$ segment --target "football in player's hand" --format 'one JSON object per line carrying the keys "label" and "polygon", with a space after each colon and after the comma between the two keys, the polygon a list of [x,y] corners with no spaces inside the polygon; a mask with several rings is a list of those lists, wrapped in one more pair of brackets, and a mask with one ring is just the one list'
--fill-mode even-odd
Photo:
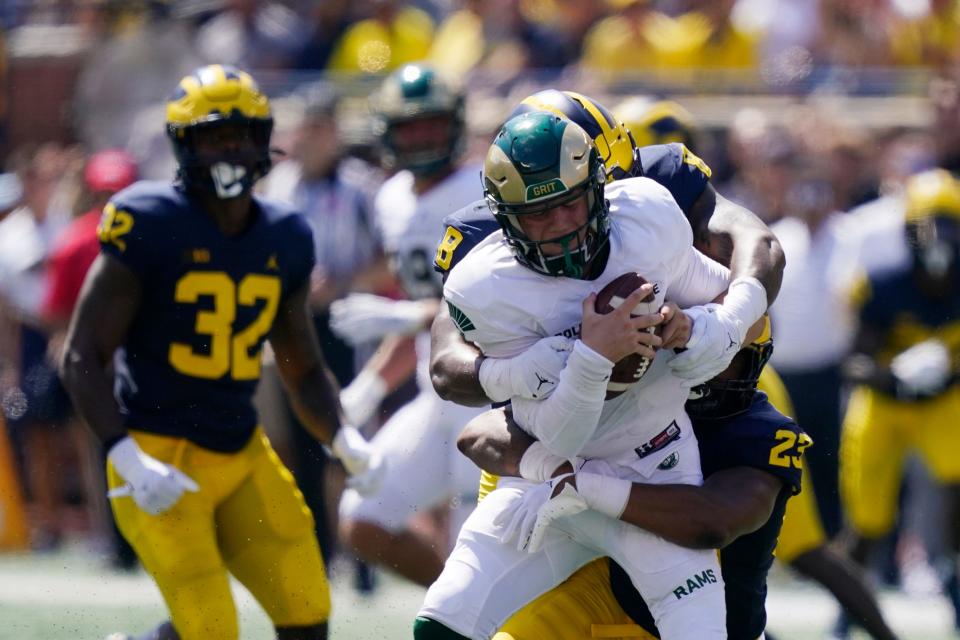
{"label": "football in player's hand", "polygon": [[[613,366],[605,398],[609,400],[622,394],[645,374],[651,363],[651,359],[639,354],[632,354],[623,358]],[[647,282],[643,277],[636,273],[629,272],[617,277],[600,290],[595,301],[595,310],[601,314],[609,313],[620,306],[628,296]],[[656,302],[654,292],[651,291],[632,311],[630,315],[637,316],[659,312],[659,306]],[[654,334],[656,327],[650,327],[644,330]]]}

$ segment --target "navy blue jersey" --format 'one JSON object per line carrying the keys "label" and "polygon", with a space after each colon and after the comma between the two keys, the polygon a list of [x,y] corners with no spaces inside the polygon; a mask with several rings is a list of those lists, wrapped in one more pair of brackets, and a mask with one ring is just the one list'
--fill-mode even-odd
{"label": "navy blue jersey", "polygon": [[689,216],[693,205],[706,188],[711,176],[711,171],[704,161],[694,154],[684,145],[680,143],[642,146],[639,150],[643,176],[652,179],[667,188],[685,215]]}
{"label": "navy blue jersey", "polygon": [[[721,470],[745,466],[764,470],[784,482],[770,517],[764,525],[754,532],[741,537],[720,551],[720,562],[725,584],[728,637],[732,640],[755,640],[764,630],[766,622],[765,606],[767,573],[773,561],[773,554],[783,519],[787,498],[800,491],[801,481],[800,458],[811,441],[790,418],[783,415],[772,406],[762,392],[758,391],[748,412],[729,419],[694,421],[693,425],[699,444],[703,474],[705,478]],[[625,572],[611,560],[611,587],[620,605],[637,623],[659,638],[652,616]]]}
{"label": "navy blue jersey", "polygon": [[[643,176],[652,179],[667,188],[685,215],[689,216],[693,205],[703,192],[710,178],[711,172],[707,165],[679,142],[662,145],[652,145],[640,148],[640,153]],[[433,268],[444,276],[483,239],[500,228],[485,201],[479,200],[456,212],[444,219],[445,233],[438,247]]]}
{"label": "navy blue jersey", "polygon": [[260,374],[261,350],[282,300],[307,282],[314,263],[313,235],[301,216],[276,204],[255,198],[256,219],[241,236],[226,237],[211,218],[180,189],[167,183],[143,182],[117,194],[105,209],[99,232],[102,252],[122,262],[136,274],[142,286],[142,299],[118,358],[116,393],[127,428],[186,438],[204,447],[220,451],[238,451],[248,440],[258,421],[251,399]]}
{"label": "navy blue jersey", "polygon": [[[936,300],[924,295],[914,280],[912,266],[904,266],[897,269],[871,275],[864,288],[854,295],[863,303],[860,309],[860,324],[877,332],[884,337],[876,358],[882,363],[887,365],[893,357],[908,348],[933,337],[943,342],[951,352],[953,363],[960,362],[960,283],[955,283],[953,294]],[[955,369],[954,374],[960,373]]]}

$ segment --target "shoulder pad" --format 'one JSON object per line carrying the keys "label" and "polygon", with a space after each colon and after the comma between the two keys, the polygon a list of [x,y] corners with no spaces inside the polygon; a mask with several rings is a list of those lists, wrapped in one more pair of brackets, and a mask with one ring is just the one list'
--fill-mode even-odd
{"label": "shoulder pad", "polygon": [[668,189],[685,214],[689,213],[694,202],[699,198],[710,179],[712,172],[708,165],[681,143],[644,146],[639,150],[643,175],[659,183]]}
{"label": "shoulder pad", "polygon": [[487,237],[501,228],[484,200],[479,200],[446,217],[443,222],[445,226],[444,234],[438,246],[434,262],[434,269],[445,277],[450,270],[479,243]]}

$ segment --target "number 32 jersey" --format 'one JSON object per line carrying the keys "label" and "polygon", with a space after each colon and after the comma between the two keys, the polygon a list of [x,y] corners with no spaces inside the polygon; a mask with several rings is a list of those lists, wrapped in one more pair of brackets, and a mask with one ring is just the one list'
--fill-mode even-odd
{"label": "number 32 jersey", "polygon": [[105,209],[99,232],[101,252],[122,262],[138,276],[141,284],[141,302],[117,358],[116,394],[127,428],[186,438],[206,448],[230,453],[244,447],[258,422],[251,398],[259,379],[262,346],[273,325],[281,301],[308,281],[314,262],[313,238],[306,222],[292,210],[255,197],[256,220],[240,236],[224,236],[211,217],[174,184],[143,181],[117,194]]}

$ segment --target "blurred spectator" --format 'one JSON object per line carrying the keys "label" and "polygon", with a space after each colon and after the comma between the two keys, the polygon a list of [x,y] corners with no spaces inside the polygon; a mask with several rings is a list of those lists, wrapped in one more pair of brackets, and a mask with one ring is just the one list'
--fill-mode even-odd
{"label": "blurred spectator", "polygon": [[77,201],[76,210],[77,216],[58,237],[47,262],[45,295],[41,313],[47,325],[60,333],[65,330],[80,292],[87,271],[99,252],[97,227],[103,208],[113,194],[130,185],[137,179],[138,171],[135,161],[128,153],[118,150],[107,150],[95,154],[89,158],[83,172],[83,191]]}
{"label": "blurred spectator", "polygon": [[744,69],[755,68],[758,63],[758,43],[762,34],[751,29],[749,23],[733,21],[733,10],[737,0],[695,0],[693,9],[674,18],[659,14],[650,23],[644,33],[653,50],[653,65],[659,68],[678,69]]}
{"label": "blurred spectator", "polygon": [[15,173],[9,172],[7,173],[0,173],[0,222],[19,205],[23,195],[23,191],[21,183],[19,179]]}
{"label": "blurred spectator", "polygon": [[824,167],[813,164],[798,172],[787,193],[785,207],[790,214],[771,227],[783,246],[787,263],[779,296],[770,311],[777,346],[771,362],[780,374],[793,401],[797,421],[816,443],[805,454],[825,532],[831,538],[839,532],[842,524],[838,486],[838,459],[841,411],[841,385],[840,365],[850,351],[855,324],[848,294],[859,272],[855,248],[844,228],[842,215],[835,210],[835,197]]}
{"label": "blurred spectator", "polygon": [[309,35],[305,29],[302,18],[281,3],[268,0],[226,0],[224,10],[204,24],[198,32],[196,38],[197,50],[204,63],[217,63],[230,64],[247,69],[278,69],[290,66]]}
{"label": "blurred spectator", "polygon": [[924,2],[904,3],[893,3],[895,10],[899,11],[898,20],[892,29],[891,40],[893,63],[905,65],[925,65],[944,68],[957,61],[960,56],[960,5],[954,0],[928,0]]}
{"label": "blurred spectator", "polygon": [[651,65],[652,48],[648,40],[648,34],[655,25],[671,18],[654,10],[650,0],[605,0],[610,8],[614,10],[613,14],[597,22],[584,37],[581,59],[582,65],[591,72],[603,72],[608,75],[645,68]]}
{"label": "blurred spectator", "polygon": [[786,130],[772,125],[765,114],[755,109],[743,109],[733,117],[728,136],[728,149],[729,159],[735,172],[730,181],[723,185],[721,190],[727,197],[751,210],[769,224],[788,214],[786,195],[791,183],[797,160],[796,144]]}
{"label": "blurred spectator", "polygon": [[814,59],[821,64],[854,67],[882,66],[891,63],[890,34],[894,17],[888,0],[822,0],[820,6],[820,22],[819,35],[814,52]]}
{"label": "blurred spectator", "polygon": [[[461,9],[450,14],[439,27],[429,57],[434,66],[452,77],[459,76],[476,67],[481,68],[485,75],[502,78],[512,78],[525,69],[546,68],[559,68],[573,62],[579,51],[579,40],[568,40],[558,25],[536,22],[523,9],[525,4],[514,0],[464,0]],[[587,7],[592,2],[582,2]]]}
{"label": "blurred spectator", "polygon": [[350,26],[337,42],[328,67],[330,71],[375,74],[389,71],[409,62],[427,58],[434,35],[434,22],[426,12],[395,0],[360,0],[362,9],[368,17]]}
{"label": "blurred spectator", "polygon": [[[326,360],[341,386],[347,385],[354,377],[354,350],[330,330],[328,308],[330,303],[354,287],[377,288],[389,277],[373,223],[370,190],[379,180],[372,169],[345,157],[337,126],[339,95],[330,85],[311,85],[303,94],[304,113],[295,133],[292,158],[277,165],[263,182],[265,196],[293,204],[304,214],[314,233],[316,265],[312,278],[310,300],[315,328]],[[318,536],[324,554],[329,557],[334,543],[335,523],[327,523],[335,517],[336,511],[325,506],[330,503],[323,489],[337,483],[325,482],[326,456],[321,445],[297,424],[288,436],[291,441],[292,465],[300,487],[315,516]],[[284,409],[283,423],[296,423],[292,412],[283,400]],[[276,379],[275,367],[267,366],[263,374],[266,379]]]}
{"label": "blurred spectator", "polygon": [[69,401],[59,382],[55,366],[48,356],[48,339],[41,323],[41,306],[43,291],[43,270],[51,242],[65,223],[50,211],[54,193],[63,176],[69,176],[69,155],[57,146],[21,148],[14,156],[14,163],[23,187],[22,205],[5,217],[0,224],[0,300],[6,301],[0,309],[15,332],[8,358],[14,364],[0,392],[0,401],[6,420],[23,455],[21,464],[32,505],[33,546],[39,549],[50,549],[59,545],[63,533],[65,496],[62,482],[65,474],[53,472],[62,468],[60,455],[64,452],[59,431],[69,416]]}
{"label": "blurred spectator", "polygon": [[[99,253],[97,227],[102,210],[112,195],[133,183],[137,178],[138,171],[134,159],[124,151],[108,150],[94,154],[87,160],[82,176],[83,188],[79,194],[74,209],[76,217],[57,239],[47,261],[45,294],[41,312],[45,324],[51,332],[48,349],[54,363],[62,349],[68,323],[79,296],[87,271]],[[103,473],[105,452],[100,452],[85,428],[74,419],[68,425],[86,490],[87,505],[93,527],[104,532],[112,531],[111,565],[121,568],[133,568],[137,558],[115,526],[105,500],[106,482]]]}
{"label": "blurred spectator", "polygon": [[316,5],[312,10],[312,27],[309,35],[296,55],[293,63],[293,67],[300,70],[323,70],[328,66],[336,43],[348,28],[350,24],[350,0],[325,0]]}
{"label": "blurred spectator", "polygon": [[933,110],[933,118],[930,132],[936,144],[937,166],[944,168],[956,174],[960,173],[960,104],[960,72],[954,69],[951,73],[933,79],[929,84],[928,93]]}
{"label": "blurred spectator", "polygon": [[[86,147],[95,150],[147,145],[135,142],[145,136],[165,137],[161,126],[163,102],[170,87],[200,64],[200,60],[195,53],[189,24],[185,20],[171,18],[159,7],[153,5],[153,9],[139,22],[113,35],[92,52],[78,79],[73,111],[79,136]],[[151,126],[145,127],[140,119],[141,112],[151,113]],[[161,177],[146,170],[155,159],[145,156],[137,160],[151,160],[142,170],[146,176]],[[168,177],[172,174],[168,168],[161,176]],[[161,159],[168,157],[161,152]],[[172,166],[168,161],[163,166]]]}

